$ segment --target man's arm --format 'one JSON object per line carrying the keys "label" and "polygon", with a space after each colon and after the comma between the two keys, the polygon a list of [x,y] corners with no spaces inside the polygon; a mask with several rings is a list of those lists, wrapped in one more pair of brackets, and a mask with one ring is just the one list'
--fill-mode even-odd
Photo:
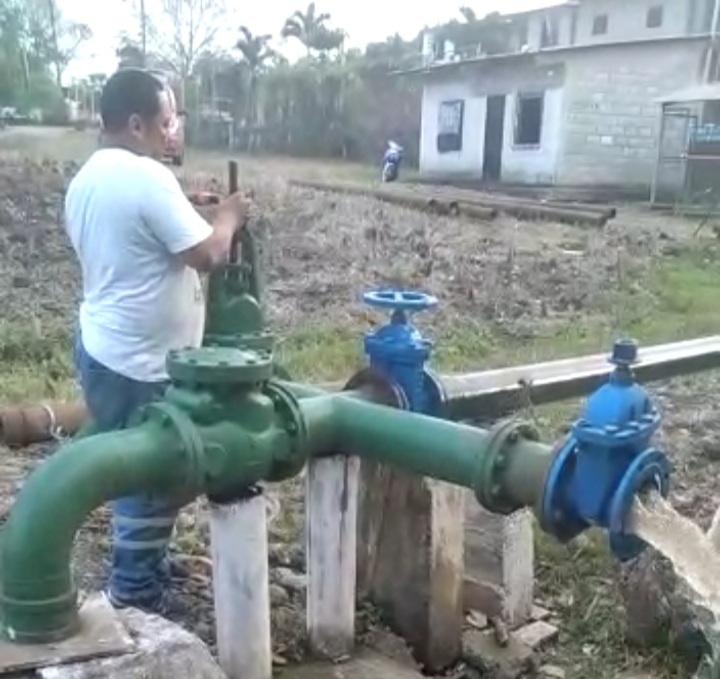
{"label": "man's arm", "polygon": [[243,226],[243,218],[247,211],[247,203],[239,196],[231,196],[218,206],[211,226],[196,210],[184,194],[179,183],[171,171],[157,163],[148,163],[148,180],[145,184],[140,208],[141,214],[147,225],[173,255],[177,255],[189,266],[201,272],[211,271],[227,261],[234,233]]}

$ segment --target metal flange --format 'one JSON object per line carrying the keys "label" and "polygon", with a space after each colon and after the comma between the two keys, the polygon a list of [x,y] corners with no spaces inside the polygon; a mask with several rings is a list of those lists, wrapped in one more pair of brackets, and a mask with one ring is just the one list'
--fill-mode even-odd
{"label": "metal flange", "polygon": [[501,476],[507,462],[506,457],[510,452],[510,448],[521,440],[538,441],[540,437],[537,428],[527,421],[510,418],[496,424],[489,432],[489,438],[479,462],[475,477],[474,488],[478,502],[493,513],[508,515],[521,507],[507,500],[501,481]]}
{"label": "metal flange", "polygon": [[227,347],[202,347],[200,348],[191,348],[170,352],[167,361],[167,368],[170,378],[175,382],[210,385],[238,385],[264,382],[270,379],[273,373],[271,353]]}
{"label": "metal flange", "polygon": [[288,437],[288,445],[286,454],[282,456],[274,456],[272,470],[268,480],[277,482],[292,478],[300,473],[306,462],[305,451],[307,447],[308,437],[308,428],[299,406],[298,400],[289,389],[275,381],[270,381],[263,387],[263,393],[272,399],[276,414]]}
{"label": "metal flange", "polygon": [[261,352],[268,351],[272,351],[275,343],[275,336],[271,331],[261,331],[239,334],[208,334],[203,345],[209,347],[223,347],[236,348]]}
{"label": "metal flange", "polygon": [[392,380],[368,367],[362,369],[353,375],[341,391],[360,391],[368,401],[378,404],[405,410],[409,410],[409,404],[406,396],[402,388]]}

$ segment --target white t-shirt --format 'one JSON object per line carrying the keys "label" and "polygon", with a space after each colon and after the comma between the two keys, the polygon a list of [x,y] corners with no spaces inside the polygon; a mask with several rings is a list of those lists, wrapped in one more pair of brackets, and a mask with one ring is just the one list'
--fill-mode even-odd
{"label": "white t-shirt", "polygon": [[177,254],[200,243],[212,233],[212,228],[196,211],[186,198],[174,174],[158,161],[120,149],[103,149],[95,152],[71,181],[65,199],[65,226],[81,264],[83,281],[83,300],[80,310],[80,323],[84,347],[92,357],[115,372],[139,381],[154,382],[167,379],[165,361],[169,350],[201,345],[204,328],[205,307],[199,275],[181,261]]}

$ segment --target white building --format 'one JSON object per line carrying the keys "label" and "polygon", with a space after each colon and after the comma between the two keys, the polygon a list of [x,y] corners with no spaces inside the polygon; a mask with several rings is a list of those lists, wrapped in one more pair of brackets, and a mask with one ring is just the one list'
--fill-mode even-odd
{"label": "white building", "polygon": [[424,41],[423,66],[406,72],[424,78],[420,151],[420,173],[431,178],[462,178],[521,184],[620,186],[645,190],[650,186],[657,158],[657,142],[660,119],[659,98],[698,82],[718,79],[718,61],[713,27],[717,27],[720,0],[579,0],[508,17],[514,33],[512,54],[484,55],[481,44],[468,52],[448,50],[438,59],[438,49],[431,37]]}

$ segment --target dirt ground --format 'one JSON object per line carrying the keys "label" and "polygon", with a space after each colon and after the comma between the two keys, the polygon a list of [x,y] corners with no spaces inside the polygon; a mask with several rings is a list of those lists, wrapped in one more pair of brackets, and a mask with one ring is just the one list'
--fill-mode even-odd
{"label": "dirt ground", "polygon": [[[508,338],[523,356],[532,358],[532,344],[597,318],[598,328],[616,329],[621,322],[618,306],[643,308],[656,303],[647,284],[659,260],[673,257],[688,239],[694,225],[678,218],[654,215],[638,207],[624,206],[605,229],[580,228],[546,222],[522,222],[502,216],[489,223],[428,215],[361,197],[343,197],[290,187],[285,180],[311,167],[277,161],[244,161],[240,173],[268,224],[266,238],[269,321],[288,342],[299,333],[309,342],[332,341],[337,334],[356,338],[356,353],[330,349],[325,357],[320,349],[298,364],[305,377],[347,377],[360,359],[360,334],[380,317],[360,303],[361,292],[383,283],[433,292],[442,302],[437,310],[422,316],[422,331],[455,345],[440,352],[445,365],[466,365],[468,357],[487,355],[488,362],[509,361],[507,353],[498,358],[490,355]],[[0,136],[0,346],[0,362],[13,370],[37,357],[28,350],[29,338],[66,338],[73,323],[79,296],[77,263],[62,229],[62,195],[86,151],[71,151],[66,139],[19,140]],[[720,500],[720,485],[713,465],[720,456],[720,414],[715,397],[720,380],[715,373],[653,386],[665,417],[661,439],[675,466],[673,501],[679,510],[706,525]],[[277,664],[295,661],[303,656],[303,609],[302,494],[300,480],[273,489],[269,502],[274,642]],[[184,623],[212,645],[212,599],[207,529],[202,501],[183,512],[174,548],[194,571],[190,582],[177,589],[190,610]],[[100,587],[106,571],[107,514],[99,509],[82,530],[75,553],[76,574],[84,588]],[[0,451],[0,504],[16,493],[24,477],[49,450]],[[191,188],[222,187],[225,158],[214,155],[195,157],[178,175]],[[43,349],[39,370],[47,371],[49,391],[68,381],[69,361],[62,343]],[[561,615],[572,604],[556,585],[539,582],[539,597]],[[371,634],[378,624],[374,613],[362,611],[361,634]],[[589,633],[584,652],[590,656],[605,642]],[[52,160],[40,161],[50,143],[62,149]],[[572,678],[574,661],[558,655]],[[583,337],[579,344],[597,350],[592,337]],[[605,593],[613,584],[603,581],[597,587]]]}

